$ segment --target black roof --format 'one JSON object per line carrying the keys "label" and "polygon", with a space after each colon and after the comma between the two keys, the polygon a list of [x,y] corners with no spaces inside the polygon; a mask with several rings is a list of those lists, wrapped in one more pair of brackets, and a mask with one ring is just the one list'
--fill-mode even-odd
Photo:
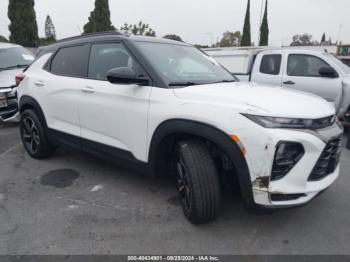
{"label": "black roof", "polygon": [[183,45],[189,45],[189,44],[182,42],[161,38],[154,37],[140,36],[129,35],[115,31],[109,32],[101,32],[81,35],[68,38],[60,40],[55,43],[51,45],[39,48],[39,52],[45,52],[43,53],[54,51],[62,47],[70,45],[80,44],[101,41],[123,40],[134,41],[146,42],[163,43]]}

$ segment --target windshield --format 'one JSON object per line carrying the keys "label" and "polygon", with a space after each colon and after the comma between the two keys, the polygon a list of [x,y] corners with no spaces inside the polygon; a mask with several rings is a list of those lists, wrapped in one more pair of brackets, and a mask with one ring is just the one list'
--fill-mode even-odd
{"label": "windshield", "polygon": [[0,49],[0,70],[3,69],[20,66],[25,66],[29,65],[33,62],[34,58],[32,54],[26,49],[22,47],[12,47],[10,48]]}
{"label": "windshield", "polygon": [[324,55],[330,59],[333,63],[335,63],[338,68],[345,74],[350,74],[350,67],[343,63],[342,61],[332,54],[328,53],[324,53]]}
{"label": "windshield", "polygon": [[138,46],[143,54],[157,71],[161,73],[162,77],[168,82],[170,86],[202,84],[210,83],[235,81],[236,79],[213,59],[203,53],[196,48],[195,47],[182,45],[157,43],[143,42],[137,42]]}

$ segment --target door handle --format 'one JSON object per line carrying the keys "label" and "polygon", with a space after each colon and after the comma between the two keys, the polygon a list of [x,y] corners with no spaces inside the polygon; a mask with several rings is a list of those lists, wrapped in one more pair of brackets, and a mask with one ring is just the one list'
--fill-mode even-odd
{"label": "door handle", "polygon": [[37,81],[34,82],[34,83],[37,87],[41,87],[45,86],[45,83],[43,81],[39,80]]}
{"label": "door handle", "polygon": [[292,81],[285,81],[287,82],[283,82],[283,84],[288,85],[293,85],[296,83]]}
{"label": "door handle", "polygon": [[85,88],[81,88],[81,91],[84,93],[91,93],[89,94],[94,93],[95,93],[95,92],[94,88],[90,87],[83,87]]}

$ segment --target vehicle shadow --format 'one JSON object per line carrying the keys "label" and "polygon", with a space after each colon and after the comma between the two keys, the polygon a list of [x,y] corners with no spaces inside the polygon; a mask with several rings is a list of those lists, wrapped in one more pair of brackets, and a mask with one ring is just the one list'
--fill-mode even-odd
{"label": "vehicle shadow", "polygon": [[[108,183],[110,190],[130,192],[129,197],[138,201],[143,201],[146,199],[152,199],[159,209],[165,210],[170,209],[176,209],[176,214],[181,217],[180,221],[185,220],[181,208],[181,201],[177,193],[176,187],[175,178],[169,175],[159,176],[155,178],[149,176],[145,173],[121,166],[105,160],[97,158],[89,154],[83,153],[73,150],[63,149],[59,149],[54,157],[65,161],[74,162],[78,170],[82,175],[80,179],[80,184],[88,184],[92,185],[104,184]],[[244,205],[239,190],[222,188],[222,204],[219,218],[214,222],[202,226],[204,227],[219,223],[228,224],[236,223],[241,224],[258,223],[256,222],[271,224],[271,218],[279,218],[280,223],[293,219],[293,213],[298,209],[291,209],[269,212],[265,214],[248,212]],[[112,206],[122,204],[113,201],[105,204]],[[86,201],[89,201],[90,195],[86,194],[84,197]],[[145,204],[153,207],[152,202]],[[89,172],[78,169],[82,167]],[[100,205],[106,201],[101,200]],[[175,214],[172,210],[170,215]]]}

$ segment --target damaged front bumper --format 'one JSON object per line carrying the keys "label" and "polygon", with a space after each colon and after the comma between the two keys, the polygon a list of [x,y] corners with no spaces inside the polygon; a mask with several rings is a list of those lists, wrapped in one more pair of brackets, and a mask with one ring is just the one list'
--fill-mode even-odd
{"label": "damaged front bumper", "polygon": [[[250,162],[251,171],[253,198],[256,205],[268,208],[285,208],[305,205],[334,183],[339,175],[339,163],[343,130],[339,123],[335,123],[334,125],[324,129],[311,131],[311,130],[275,129],[266,130],[271,138],[265,145],[265,152],[257,156],[261,159],[264,159],[259,166],[253,164],[253,160],[258,158],[252,158]],[[303,147],[305,151],[303,156],[287,174],[283,178],[271,181],[271,176],[272,164],[268,169],[265,163],[273,163],[276,147],[279,141],[288,141],[300,143]],[[322,170],[323,167],[326,170],[323,176],[312,176],[317,171]]]}
{"label": "damaged front bumper", "polygon": [[253,193],[255,202],[259,205],[268,208],[284,208],[302,206],[308,203],[333,184],[334,181],[338,178],[339,174],[339,165],[334,173],[330,174],[321,181],[313,182],[308,182],[301,188],[290,189],[285,187],[281,187],[281,191],[270,188],[262,188],[257,186],[253,187]]}
{"label": "damaged front bumper", "polygon": [[1,88],[0,91],[0,122],[18,122],[19,120],[19,112],[18,107],[17,92],[15,87],[10,87],[12,88]]}

